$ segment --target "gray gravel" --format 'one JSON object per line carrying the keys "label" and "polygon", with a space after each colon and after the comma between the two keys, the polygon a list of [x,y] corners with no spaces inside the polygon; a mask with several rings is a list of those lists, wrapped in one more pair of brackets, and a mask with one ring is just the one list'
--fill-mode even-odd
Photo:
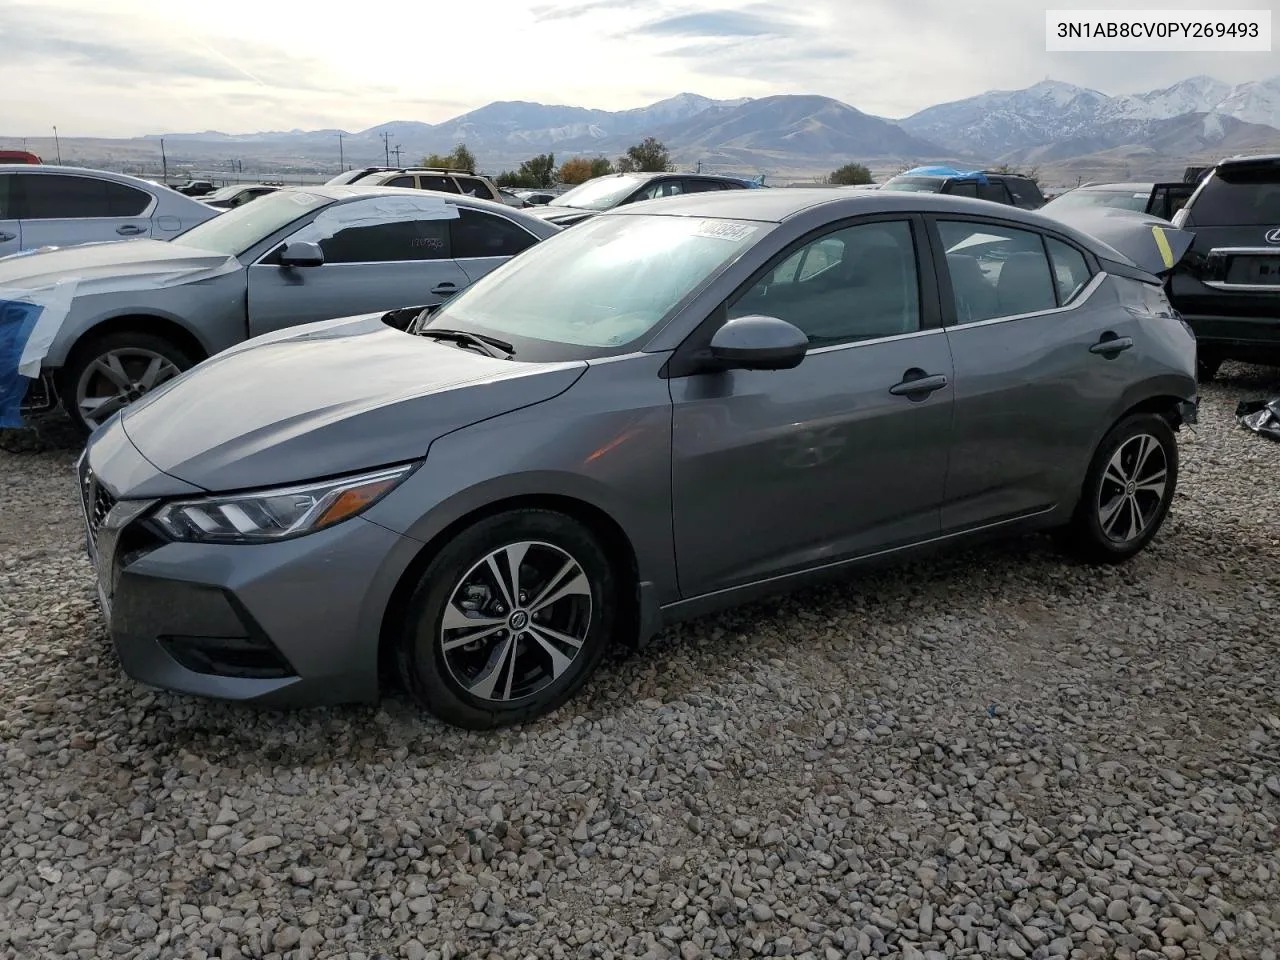
{"label": "gray gravel", "polygon": [[1184,476],[1172,517],[1152,550],[1120,570],[1073,567],[1038,539],[1001,545],[770,602],[668,631],[649,651],[612,661],[577,701],[544,722],[487,736],[445,729],[393,699],[378,707],[283,714],[147,691],[122,677],[98,623],[71,486],[69,449],[0,454],[0,957],[534,958],[885,957],[1275,959],[1280,927],[1280,447],[1234,426],[1235,400],[1280,391],[1276,375],[1228,366],[1227,381],[1208,387],[1202,425],[1183,439]]}

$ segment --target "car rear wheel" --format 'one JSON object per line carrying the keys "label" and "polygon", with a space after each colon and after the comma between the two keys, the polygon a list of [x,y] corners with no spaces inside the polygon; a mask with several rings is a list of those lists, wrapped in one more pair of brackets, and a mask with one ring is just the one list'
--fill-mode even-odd
{"label": "car rear wheel", "polygon": [[191,367],[193,363],[186,353],[161,336],[139,332],[119,332],[96,338],[78,347],[70,359],[63,373],[63,404],[70,418],[87,432],[95,429],[117,412]]}
{"label": "car rear wheel", "polygon": [[1113,563],[1123,562],[1140,552],[1157,534],[1169,510],[1175,492],[1178,473],[1178,448],[1172,427],[1163,417],[1153,414],[1136,414],[1121,420],[1103,439],[1091,463],[1075,515],[1066,533],[1070,544],[1079,555],[1092,562]]}
{"label": "car rear wheel", "polygon": [[482,519],[449,542],[427,566],[410,600],[403,637],[396,651],[400,678],[419,705],[443,721],[469,729],[489,729],[529,720],[550,712],[571,698],[597,668],[611,640],[618,584],[607,554],[590,530],[568,516],[548,510],[521,509]]}

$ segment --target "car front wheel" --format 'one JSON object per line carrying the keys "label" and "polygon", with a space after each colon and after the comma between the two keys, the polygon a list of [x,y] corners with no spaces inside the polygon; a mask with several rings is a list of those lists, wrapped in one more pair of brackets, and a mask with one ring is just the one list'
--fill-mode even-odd
{"label": "car front wheel", "polygon": [[1120,421],[1103,439],[1090,465],[1076,512],[1066,533],[1071,546],[1088,561],[1108,563],[1122,562],[1136,555],[1155,537],[1169,510],[1176,488],[1178,473],[1178,450],[1174,431],[1166,419],[1155,414],[1134,414]]}
{"label": "car front wheel", "polygon": [[85,431],[93,431],[115,413],[191,367],[193,363],[187,355],[168,340],[152,334],[126,331],[104,335],[80,345],[69,360],[62,376],[63,404],[70,418]]}
{"label": "car front wheel", "polygon": [[397,658],[401,680],[419,705],[445,722],[469,729],[489,729],[529,720],[552,711],[574,695],[598,666],[611,640],[618,585],[609,556],[589,529],[566,515],[542,509],[520,509],[481,519],[444,546],[426,568],[409,602],[407,619]]}

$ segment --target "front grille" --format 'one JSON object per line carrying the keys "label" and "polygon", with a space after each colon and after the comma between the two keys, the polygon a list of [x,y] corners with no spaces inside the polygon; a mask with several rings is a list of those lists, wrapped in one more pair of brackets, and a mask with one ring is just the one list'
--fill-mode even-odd
{"label": "front grille", "polygon": [[116,503],[116,499],[98,482],[91,469],[86,464],[83,468],[80,484],[86,522],[90,538],[96,547],[99,532],[109,513]]}

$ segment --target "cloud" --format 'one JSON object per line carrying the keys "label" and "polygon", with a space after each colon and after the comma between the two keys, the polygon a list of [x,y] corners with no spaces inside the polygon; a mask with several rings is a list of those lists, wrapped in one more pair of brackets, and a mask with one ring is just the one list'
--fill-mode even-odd
{"label": "cloud", "polygon": [[720,10],[681,14],[651,21],[634,29],[631,33],[657,37],[762,37],[795,35],[800,25],[776,17],[754,13],[745,10]]}
{"label": "cloud", "polygon": [[648,4],[649,0],[589,0],[589,2],[563,5],[538,5],[529,9],[535,21],[549,21],[567,19],[602,10],[609,10],[639,8]]}

